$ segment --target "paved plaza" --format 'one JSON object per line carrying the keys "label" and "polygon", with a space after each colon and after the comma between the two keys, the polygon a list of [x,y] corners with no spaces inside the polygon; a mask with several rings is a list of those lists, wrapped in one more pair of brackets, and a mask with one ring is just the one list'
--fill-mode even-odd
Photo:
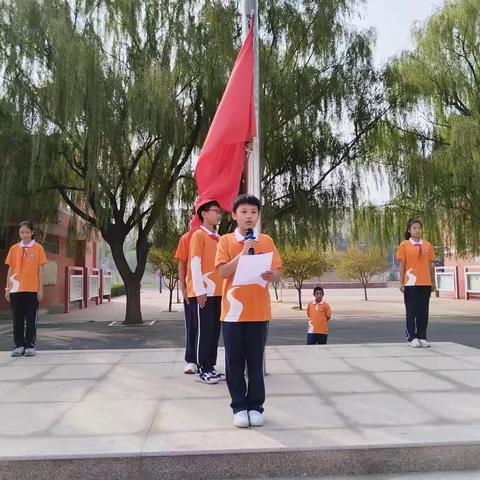
{"label": "paved plaza", "polygon": [[480,350],[452,343],[439,343],[428,349],[413,349],[403,344],[382,344],[269,347],[267,353],[267,386],[266,425],[261,428],[241,430],[233,427],[226,384],[202,385],[183,373],[183,349],[78,351],[42,351],[37,357],[12,359],[7,352],[0,352],[0,479],[45,479],[70,478],[154,479],[207,478],[247,478],[333,474],[357,474],[480,468]]}

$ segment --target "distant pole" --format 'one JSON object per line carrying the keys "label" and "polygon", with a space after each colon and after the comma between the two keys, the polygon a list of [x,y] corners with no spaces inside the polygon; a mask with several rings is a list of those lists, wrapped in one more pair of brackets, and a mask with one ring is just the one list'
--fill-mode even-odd
{"label": "distant pole", "polygon": [[253,13],[254,21],[254,93],[255,109],[256,127],[257,135],[253,139],[252,151],[249,156],[246,166],[246,182],[247,192],[256,196],[261,200],[261,176],[260,153],[260,130],[259,107],[259,52],[258,29],[259,24],[258,9],[258,0],[242,0],[241,6],[242,20],[242,41],[244,41],[250,28],[250,21]]}

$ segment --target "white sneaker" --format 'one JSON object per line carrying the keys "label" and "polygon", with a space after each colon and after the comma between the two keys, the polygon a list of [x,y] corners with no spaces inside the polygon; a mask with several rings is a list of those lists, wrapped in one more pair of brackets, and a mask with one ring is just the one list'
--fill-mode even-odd
{"label": "white sneaker", "polygon": [[431,347],[431,345],[427,340],[423,339],[419,339],[419,341],[422,347],[427,348]]}
{"label": "white sneaker", "polygon": [[218,378],[219,381],[225,381],[226,379],[226,378],[225,374],[220,372],[215,369],[213,369],[211,373]]}
{"label": "white sneaker", "polygon": [[35,347],[31,347],[33,348],[26,348],[25,351],[24,355],[27,357],[35,356],[36,355],[36,351]]}
{"label": "white sneaker", "polygon": [[217,384],[219,381],[219,379],[211,374],[210,372],[206,373],[197,373],[195,376],[195,381],[202,383],[209,384]]}
{"label": "white sneaker", "polygon": [[197,372],[197,365],[194,363],[187,363],[184,369],[184,374],[196,374]]}
{"label": "white sneaker", "polygon": [[264,419],[263,414],[255,410],[250,410],[252,411],[248,411],[249,422],[251,426],[258,427],[263,426],[264,422]]}
{"label": "white sneaker", "polygon": [[422,346],[422,345],[419,340],[420,339],[414,338],[413,340],[409,342],[409,346],[410,346],[414,348],[421,348]]}
{"label": "white sneaker", "polygon": [[249,412],[246,411],[248,410],[244,410],[236,413],[234,415],[233,423],[235,427],[242,428],[247,428],[250,426],[249,417]]}
{"label": "white sneaker", "polygon": [[24,354],[25,350],[26,349],[22,346],[23,347],[16,347],[11,353],[11,357],[20,357]]}

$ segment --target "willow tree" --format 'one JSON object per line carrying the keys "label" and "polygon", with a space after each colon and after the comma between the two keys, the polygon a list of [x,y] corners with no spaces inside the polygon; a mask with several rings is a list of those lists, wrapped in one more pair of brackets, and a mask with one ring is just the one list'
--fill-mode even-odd
{"label": "willow tree", "polygon": [[[51,192],[50,199],[58,194],[71,211],[100,232],[110,247],[127,292],[125,323],[142,323],[140,303],[140,282],[144,273],[152,229],[175,195],[181,199],[184,186],[181,179],[190,166],[191,154],[201,143],[226,81],[228,70],[235,57],[234,40],[239,37],[233,2],[178,0],[174,2],[163,0],[92,1],[86,0],[10,0],[0,2],[0,57],[3,82],[0,89],[5,112],[13,118],[30,150],[23,155],[24,163],[22,167],[14,160],[19,155],[2,156],[2,178],[12,183],[23,168],[24,189],[28,192]],[[135,233],[136,267],[130,269],[124,254],[123,246],[126,236]]]}
{"label": "willow tree", "polygon": [[382,100],[383,91],[380,79],[372,65],[373,32],[357,30],[350,21],[363,2],[352,0],[287,0],[283,1],[263,0],[260,4],[261,48],[260,55],[261,101],[260,106],[261,122],[263,173],[262,191],[265,203],[264,224],[280,243],[318,241],[324,243],[330,240],[338,220],[343,225],[345,212],[357,206],[363,185],[367,134],[372,130],[388,108]]}
{"label": "willow tree", "polygon": [[414,32],[414,50],[404,53],[388,65],[385,77],[391,109],[387,118],[372,135],[373,155],[382,159],[384,167],[389,174],[393,201],[381,211],[372,209],[364,218],[367,224],[373,219],[384,233],[391,235],[399,231],[408,217],[416,216],[423,219],[430,238],[438,244],[451,245],[460,253],[480,253],[480,3],[475,0],[456,0],[448,2]]}

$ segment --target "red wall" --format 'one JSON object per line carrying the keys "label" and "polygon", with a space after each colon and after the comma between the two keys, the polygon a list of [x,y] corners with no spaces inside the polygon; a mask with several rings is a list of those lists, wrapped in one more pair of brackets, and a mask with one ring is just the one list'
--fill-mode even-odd
{"label": "red wall", "polygon": [[[467,266],[473,267],[468,270],[471,271],[480,271],[480,263],[476,263],[473,258],[459,258],[453,256],[449,257],[446,257],[444,262],[447,267],[453,266],[458,266],[458,278],[459,298],[464,299],[466,298],[465,289],[465,280],[464,267]],[[469,298],[473,299],[476,298],[480,298],[480,295],[476,294],[469,294]]]}

